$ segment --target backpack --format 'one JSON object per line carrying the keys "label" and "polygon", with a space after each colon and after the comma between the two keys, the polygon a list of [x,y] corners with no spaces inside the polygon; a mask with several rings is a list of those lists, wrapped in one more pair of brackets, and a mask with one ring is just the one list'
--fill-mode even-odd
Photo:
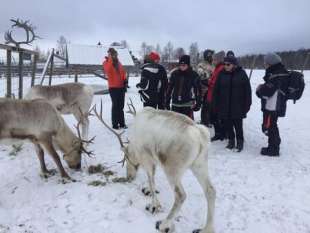
{"label": "backpack", "polygon": [[305,87],[304,75],[300,72],[294,71],[290,71],[289,74],[288,78],[289,78],[287,91],[286,92],[286,98],[289,99],[293,100],[294,103],[301,98],[302,95]]}

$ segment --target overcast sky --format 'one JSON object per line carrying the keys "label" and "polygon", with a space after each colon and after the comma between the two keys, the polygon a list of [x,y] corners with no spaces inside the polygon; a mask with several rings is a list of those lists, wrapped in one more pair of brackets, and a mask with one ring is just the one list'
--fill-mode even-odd
{"label": "overcast sky", "polygon": [[37,28],[36,33],[44,39],[35,42],[44,49],[54,47],[60,35],[64,35],[71,43],[88,44],[97,44],[98,40],[103,44],[109,44],[114,41],[126,40],[132,50],[139,51],[142,41],[155,46],[158,42],[162,47],[170,40],[175,47],[183,47],[187,50],[191,42],[198,42],[199,49],[211,48],[216,50],[223,49],[232,49],[239,55],[248,53],[274,51],[304,48],[310,48],[310,0],[221,0],[208,1],[204,0],[159,0],[155,1],[139,0],[87,0],[9,0],[0,0],[0,42],[4,41],[3,34],[11,25],[10,18],[29,19]]}

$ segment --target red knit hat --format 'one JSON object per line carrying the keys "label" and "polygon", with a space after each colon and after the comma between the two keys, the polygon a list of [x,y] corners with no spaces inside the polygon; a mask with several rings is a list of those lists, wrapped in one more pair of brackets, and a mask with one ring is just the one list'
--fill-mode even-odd
{"label": "red knit hat", "polygon": [[151,59],[153,61],[160,60],[160,58],[159,54],[155,52],[151,52],[149,55],[149,59]]}

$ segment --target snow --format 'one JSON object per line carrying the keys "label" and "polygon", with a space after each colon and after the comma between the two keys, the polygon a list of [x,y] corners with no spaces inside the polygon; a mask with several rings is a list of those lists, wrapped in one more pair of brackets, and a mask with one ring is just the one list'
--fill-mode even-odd
{"label": "snow", "polygon": [[[155,222],[166,217],[173,201],[173,195],[162,171],[158,169],[156,176],[157,188],[160,192],[159,199],[164,207],[162,212],[154,216],[145,211],[145,206],[152,200],[142,194],[141,189],[147,184],[146,175],[140,171],[136,180],[128,184],[110,182],[113,177],[121,177],[125,175],[125,170],[119,162],[122,158],[118,141],[96,118],[92,117],[90,125],[90,136],[96,136],[95,142],[88,148],[95,151],[95,158],[84,157],[82,172],[71,171],[63,161],[65,168],[73,178],[77,179],[76,183],[61,184],[59,173],[47,180],[39,177],[39,163],[32,144],[24,144],[21,151],[15,156],[9,156],[12,147],[0,145],[0,232],[26,233],[106,233],[155,233]],[[244,122],[245,149],[240,153],[230,151],[225,148],[227,142],[216,142],[211,145],[209,156],[210,177],[217,191],[215,219],[215,228],[217,233],[262,233],[310,233],[310,155],[309,135],[310,129],[308,104],[310,100],[310,72],[305,72],[306,87],[303,97],[295,104],[289,103],[286,117],[279,120],[279,127],[282,140],[281,149],[281,156],[277,158],[263,157],[259,155],[260,148],[266,145],[267,139],[261,131],[262,116],[259,99],[253,94],[253,104],[247,118]],[[177,233],[189,232],[204,225],[206,214],[206,202],[200,187],[191,173],[187,172],[183,179],[187,198],[177,218],[176,229]],[[89,175],[87,167],[101,163],[117,174],[106,180],[105,176],[97,174]],[[134,85],[139,79],[132,77],[126,99],[131,98],[138,109],[143,108]],[[104,118],[110,123],[111,106],[109,94],[102,96],[95,96],[94,103],[99,103],[102,98],[104,109]],[[251,80],[253,93],[262,79],[263,71],[255,71]],[[107,182],[106,186],[90,187],[88,183],[97,180]],[[72,116],[64,116],[67,122],[74,131],[75,121]],[[47,154],[46,159],[49,168],[55,168],[55,165]],[[131,115],[126,115],[127,122],[130,128]],[[196,121],[199,121],[199,114],[196,114]],[[91,79],[83,79],[90,83]]]}

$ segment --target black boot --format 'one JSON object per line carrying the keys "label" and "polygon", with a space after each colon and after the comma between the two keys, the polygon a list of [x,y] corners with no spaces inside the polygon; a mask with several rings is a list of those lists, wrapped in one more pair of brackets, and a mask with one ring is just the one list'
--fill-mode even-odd
{"label": "black boot", "polygon": [[228,146],[227,144],[226,148],[232,150],[235,146],[235,140],[233,139],[229,139]]}
{"label": "black boot", "polygon": [[261,155],[268,156],[279,156],[279,147],[263,147],[261,150]]}
{"label": "black boot", "polygon": [[211,142],[219,140],[223,141],[222,140],[224,139],[223,136],[219,135],[216,134],[216,135],[211,138]]}
{"label": "black boot", "polygon": [[236,145],[237,152],[241,152],[243,149],[244,144],[244,140],[242,139],[237,139],[237,147]]}

